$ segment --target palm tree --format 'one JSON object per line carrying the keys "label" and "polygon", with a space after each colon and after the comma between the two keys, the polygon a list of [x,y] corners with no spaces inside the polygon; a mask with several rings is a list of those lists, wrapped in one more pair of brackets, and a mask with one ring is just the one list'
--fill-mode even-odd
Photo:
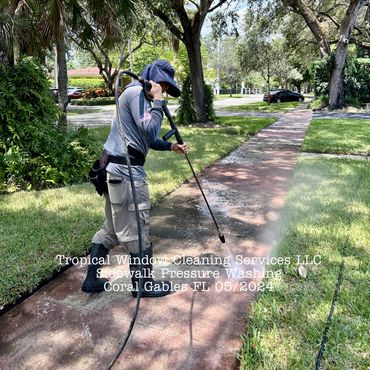
{"label": "palm tree", "polygon": [[133,7],[132,0],[39,0],[37,2],[42,4],[45,10],[40,19],[40,24],[44,41],[51,40],[55,42],[56,48],[58,71],[58,88],[59,94],[58,103],[61,111],[60,120],[60,125],[65,126],[67,122],[66,117],[66,109],[68,102],[67,88],[68,84],[66,53],[66,45],[65,41],[69,29],[74,30],[82,25],[85,29],[85,36],[93,38],[94,32],[89,22],[93,22],[99,26],[99,31],[103,33],[104,41],[108,46],[122,40],[116,22],[111,21],[124,14],[131,14]]}
{"label": "palm tree", "polygon": [[12,0],[10,1],[0,0],[0,57],[4,64],[12,66],[16,63],[19,58],[22,51],[31,45],[30,38],[35,34],[29,31],[31,27],[29,14],[31,9],[30,8],[25,0]]}
{"label": "palm tree", "polygon": [[11,65],[15,62],[19,54],[35,55],[43,48],[44,50],[51,49],[55,44],[58,73],[58,104],[61,112],[59,122],[60,126],[65,127],[67,123],[66,110],[68,103],[68,96],[67,92],[68,82],[66,52],[66,40],[69,30],[80,28],[82,24],[85,29],[84,37],[91,38],[91,43],[94,43],[94,29],[90,26],[91,22],[98,26],[98,30],[103,34],[104,44],[108,46],[121,41],[121,36],[116,22],[111,22],[119,16],[132,15],[133,11],[133,2],[128,0],[0,0],[0,59]]}
{"label": "palm tree", "polygon": [[[40,32],[41,39],[45,47],[50,47],[51,44],[55,44],[56,50],[57,65],[58,71],[57,75],[58,87],[58,103],[60,110],[59,125],[66,128],[67,122],[66,110],[68,103],[68,95],[67,91],[68,85],[67,64],[66,55],[66,43],[65,38],[68,16],[66,6],[67,1],[63,0],[37,0],[33,2],[37,6],[38,11],[43,10],[40,14],[38,25]],[[71,0],[74,2],[78,5],[77,0]]]}

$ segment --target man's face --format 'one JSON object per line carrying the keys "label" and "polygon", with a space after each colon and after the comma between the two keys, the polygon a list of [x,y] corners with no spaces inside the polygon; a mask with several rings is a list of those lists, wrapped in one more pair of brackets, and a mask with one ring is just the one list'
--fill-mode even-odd
{"label": "man's face", "polygon": [[162,92],[168,91],[166,90],[169,88],[169,84],[165,82],[159,82],[160,85],[162,89]]}

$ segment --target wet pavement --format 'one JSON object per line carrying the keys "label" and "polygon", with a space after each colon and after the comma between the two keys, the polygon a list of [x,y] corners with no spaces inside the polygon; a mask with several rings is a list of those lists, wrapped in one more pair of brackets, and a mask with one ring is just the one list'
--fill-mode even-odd
{"label": "wet pavement", "polygon": [[[233,369],[238,366],[236,354],[241,348],[241,335],[245,332],[249,307],[263,276],[264,266],[261,262],[251,263],[250,257],[263,258],[270,254],[276,242],[276,229],[294,168],[307,127],[312,117],[311,110],[298,109],[284,115],[280,120],[262,131],[225,158],[204,170],[200,175],[200,179],[216,217],[226,238],[227,246],[235,258],[234,262],[218,238],[207,210],[194,181],[188,182],[172,193],[151,211],[151,231],[156,261],[154,271],[156,277],[170,279],[177,291],[163,298],[142,300],[138,318],[129,342],[113,368],[120,369]],[[0,317],[0,369],[105,369],[117,352],[119,342],[127,331],[136,302],[124,285],[129,283],[128,264],[118,260],[122,255],[118,246],[110,256],[110,265],[104,267],[103,272],[118,289],[98,294],[84,294],[80,289],[87,266],[73,266],[27,299]],[[241,274],[237,278],[228,277],[233,273]]]}

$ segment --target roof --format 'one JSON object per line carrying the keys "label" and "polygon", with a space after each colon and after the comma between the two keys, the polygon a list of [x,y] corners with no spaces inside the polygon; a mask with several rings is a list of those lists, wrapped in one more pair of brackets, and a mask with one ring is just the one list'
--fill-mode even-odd
{"label": "roof", "polygon": [[100,76],[98,67],[86,67],[84,68],[68,70],[68,76],[74,76],[78,77],[83,76],[89,76],[98,77]]}

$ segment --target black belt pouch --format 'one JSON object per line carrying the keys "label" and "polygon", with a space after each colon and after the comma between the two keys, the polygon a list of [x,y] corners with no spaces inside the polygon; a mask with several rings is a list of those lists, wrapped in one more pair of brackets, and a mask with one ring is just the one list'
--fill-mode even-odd
{"label": "black belt pouch", "polygon": [[95,187],[97,192],[101,197],[103,194],[108,192],[107,183],[107,177],[106,168],[109,162],[109,155],[107,151],[103,150],[102,154],[101,154],[100,158],[95,161],[89,172],[89,178]]}

